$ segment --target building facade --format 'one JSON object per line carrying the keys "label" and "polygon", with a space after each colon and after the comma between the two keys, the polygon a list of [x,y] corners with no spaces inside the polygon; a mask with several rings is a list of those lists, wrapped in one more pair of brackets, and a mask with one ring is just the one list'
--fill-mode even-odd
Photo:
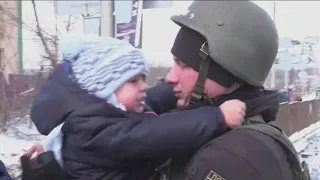
{"label": "building facade", "polygon": [[22,33],[20,24],[21,20],[21,1],[0,1],[0,71],[4,74],[7,79],[7,74],[17,74],[21,73],[22,69],[22,58],[21,54],[22,48]]}

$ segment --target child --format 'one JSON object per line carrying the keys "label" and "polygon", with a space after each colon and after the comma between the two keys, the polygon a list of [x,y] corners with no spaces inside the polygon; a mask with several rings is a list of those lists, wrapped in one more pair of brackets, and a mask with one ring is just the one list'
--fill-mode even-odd
{"label": "child", "polygon": [[[141,52],[125,42],[116,39],[82,35],[84,36],[71,36],[66,40],[62,40],[60,44],[64,62],[52,74],[36,98],[32,108],[31,116],[40,132],[51,131],[44,146],[46,151],[53,150],[57,159],[63,167],[68,179],[112,180],[145,180],[149,178],[159,164],[173,156],[194,151],[207,141],[222,133],[230,126],[239,125],[244,113],[238,118],[223,118],[226,112],[237,114],[239,107],[243,104],[236,102],[225,102],[233,105],[228,110],[228,105],[224,104],[224,108],[210,107],[203,107],[186,111],[163,114],[158,116],[154,113],[146,112],[155,108],[152,104],[165,107],[174,107],[176,100],[173,95],[164,97],[154,92],[148,94],[145,80],[148,70],[145,60]],[[150,94],[161,97],[161,102],[151,102],[156,98],[146,96]],[[57,127],[52,131],[52,123]]]}

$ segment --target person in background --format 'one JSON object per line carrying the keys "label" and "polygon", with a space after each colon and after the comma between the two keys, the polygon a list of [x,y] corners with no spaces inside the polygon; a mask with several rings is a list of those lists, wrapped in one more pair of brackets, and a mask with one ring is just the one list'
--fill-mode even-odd
{"label": "person in background", "polygon": [[289,97],[288,92],[283,89],[281,91],[280,89],[279,96],[279,103],[289,102]]}

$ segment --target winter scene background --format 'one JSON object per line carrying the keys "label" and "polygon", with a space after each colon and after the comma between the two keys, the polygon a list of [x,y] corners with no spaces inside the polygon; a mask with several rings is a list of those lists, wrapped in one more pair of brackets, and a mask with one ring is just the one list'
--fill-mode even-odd
{"label": "winter scene background", "polygon": [[[44,136],[39,134],[29,116],[30,107],[34,97],[51,70],[59,61],[58,39],[61,34],[73,32],[78,33],[91,33],[101,35],[105,32],[100,29],[107,26],[108,15],[105,11],[107,4],[114,1],[91,1],[89,6],[87,1],[76,1],[81,4],[73,5],[75,1],[58,5],[51,1],[32,1],[0,1],[0,135],[0,159],[5,163],[11,176],[15,179],[21,179],[21,172],[19,158],[29,148],[34,144],[43,140]],[[279,54],[265,84],[266,89],[275,89],[284,94],[289,94],[288,98],[282,102],[277,121],[287,134],[299,153],[301,159],[307,162],[313,180],[320,180],[320,123],[319,119],[320,105],[319,95],[320,79],[320,46],[319,42],[320,34],[320,25],[316,23],[320,13],[320,2],[299,1],[254,1],[261,7],[266,10],[275,22],[279,32]],[[175,1],[168,5],[163,0],[163,7],[154,9],[148,8],[139,11],[141,28],[141,34],[135,38],[140,40],[139,46],[145,55],[150,66],[150,75],[147,80],[150,85],[156,84],[159,79],[165,76],[173,62],[170,49],[176,34],[179,28],[169,20],[170,15],[181,11],[191,3],[191,1]],[[56,7],[64,7],[75,11],[65,11]],[[81,9],[74,10],[70,4]]]}

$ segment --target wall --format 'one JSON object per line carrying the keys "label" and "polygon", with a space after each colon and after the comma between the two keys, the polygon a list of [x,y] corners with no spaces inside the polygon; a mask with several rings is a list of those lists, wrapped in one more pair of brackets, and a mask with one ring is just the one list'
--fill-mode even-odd
{"label": "wall", "polygon": [[291,103],[287,103],[281,104],[277,118],[276,123],[289,135],[301,130],[310,125],[319,121],[320,104],[320,100],[313,100],[311,101],[297,102]]}
{"label": "wall", "polygon": [[4,49],[3,50],[3,53],[1,57],[2,61],[0,62],[1,64],[0,71],[3,70],[5,75],[6,80],[7,78],[7,74],[14,73],[18,73],[18,55],[17,57],[18,52],[17,39],[18,29],[16,21],[16,19],[11,17],[13,16],[15,17],[17,13],[17,2],[15,1],[0,1],[0,5],[4,8],[4,11],[0,12],[0,32],[1,30],[0,37],[0,48]]}

